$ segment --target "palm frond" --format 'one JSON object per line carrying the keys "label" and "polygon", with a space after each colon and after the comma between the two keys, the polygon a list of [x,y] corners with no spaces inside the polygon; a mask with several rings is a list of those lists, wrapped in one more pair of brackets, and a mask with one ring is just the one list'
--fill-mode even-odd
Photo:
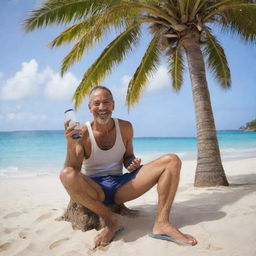
{"label": "palm frond", "polygon": [[231,84],[231,80],[230,71],[226,57],[224,50],[218,41],[215,37],[209,30],[205,29],[206,35],[206,40],[205,45],[204,52],[207,57],[208,61],[208,65],[209,67],[212,71],[215,77],[219,82],[222,88],[229,88]]}
{"label": "palm frond", "polygon": [[127,104],[129,108],[138,101],[143,89],[149,78],[153,73],[156,69],[159,62],[159,58],[160,52],[158,48],[158,46],[159,36],[157,32],[153,38],[149,44],[149,45],[144,55],[140,64],[128,85],[126,100],[126,104]]}
{"label": "palm frond", "polygon": [[181,87],[183,82],[184,64],[184,59],[180,48],[179,45],[175,47],[172,47],[171,51],[169,51],[170,58],[168,59],[170,60],[169,67],[169,73],[171,74],[172,80],[172,86],[176,91],[180,90]]}
{"label": "palm frond", "polygon": [[[69,42],[81,40],[80,44],[85,40],[91,41],[88,39],[94,36],[92,35],[97,35],[97,40],[101,37],[104,31],[108,32],[111,28],[109,27],[113,26],[114,28],[119,30],[125,27],[127,23],[132,22],[132,18],[139,12],[135,9],[131,10],[123,8],[122,4],[117,4],[112,6],[98,14],[96,14],[70,27],[64,31],[58,36],[52,40],[49,44],[50,47],[60,46],[66,43],[71,43]],[[148,22],[153,22],[152,17],[150,21],[148,18]],[[136,19],[142,18],[140,16],[136,16]]]}
{"label": "palm frond", "polygon": [[143,17],[137,19],[141,20],[139,19],[146,20],[147,18],[147,22],[150,23],[161,25],[168,28],[170,27],[170,24],[163,20],[159,18],[149,15],[143,15]]}
{"label": "palm frond", "polygon": [[[81,28],[82,32],[78,30],[78,35],[81,34],[82,36],[79,40],[74,46],[69,53],[64,59],[62,63],[61,74],[63,75],[68,69],[68,68],[81,59],[85,52],[87,50],[96,46],[96,43],[100,42],[103,38],[104,33],[109,32],[111,28],[111,26],[119,29],[123,28],[134,20],[133,17],[136,13],[136,9],[132,10],[121,8],[120,9],[121,5],[116,5],[111,7],[107,10],[103,12],[94,19],[90,17],[88,23],[85,22],[85,28]],[[143,19],[143,17],[137,16],[136,19],[139,23],[148,22],[148,19]],[[124,18],[131,17],[127,23]],[[88,31],[82,31],[85,29]]]}
{"label": "palm frond", "polygon": [[167,0],[167,3],[170,8],[176,11],[179,11],[178,2],[178,0]]}
{"label": "palm frond", "polygon": [[107,8],[108,6],[119,3],[122,0],[107,0],[109,1],[101,0],[96,1],[92,0],[49,0],[44,3],[41,8],[36,9],[31,12],[28,17],[24,22],[23,28],[27,32],[31,31],[51,25],[56,24],[67,24],[73,21],[82,20],[80,19],[84,18],[89,15],[94,15],[99,12]]}
{"label": "palm frond", "polygon": [[222,13],[226,13],[231,11],[238,11],[243,8],[244,9],[248,11],[251,10],[255,10],[256,6],[256,3],[246,3],[242,1],[234,1],[228,0],[230,1],[224,2],[226,3],[221,5],[217,8],[213,8],[213,10],[208,13],[203,19],[203,22],[206,22],[213,18],[216,15],[221,15]]}
{"label": "palm frond", "polygon": [[51,41],[48,45],[50,47],[57,47],[70,42],[78,40],[81,36],[88,32],[94,25],[97,21],[97,16],[99,15],[94,15],[96,16],[91,17],[76,24],[63,31],[63,32]]}
{"label": "palm frond", "polygon": [[193,21],[194,20],[196,16],[207,1],[205,0],[195,0],[195,2],[194,2],[192,7],[191,5],[191,10],[189,16],[189,21]]}
{"label": "palm frond", "polygon": [[206,5],[205,11],[209,13],[209,12],[214,11],[221,6],[226,6],[224,5],[233,3],[233,0],[224,0],[220,1],[205,1],[207,2]]}
{"label": "palm frond", "polygon": [[[170,23],[175,24],[177,23],[177,13],[171,8],[169,8],[170,6],[168,2],[169,1],[163,0],[165,1],[153,0],[137,0],[140,2],[138,3],[143,3],[145,6],[150,7],[151,7],[151,10],[148,9],[147,11],[149,15],[158,19],[159,20],[161,19],[162,21],[167,23],[169,27]],[[157,16],[156,12],[154,15],[153,13],[157,8],[160,12],[159,11]],[[134,0],[130,2],[137,2],[135,1]],[[160,13],[161,12],[161,15],[159,15]],[[154,10],[152,9],[153,7],[154,9]]]}
{"label": "palm frond", "polygon": [[194,0],[189,0],[185,1],[185,13],[188,18],[188,16],[191,6],[191,4],[194,3]]}
{"label": "palm frond", "polygon": [[157,6],[162,6],[163,4],[163,2],[158,0],[139,0],[140,3],[152,5]]}
{"label": "palm frond", "polygon": [[179,0],[178,2],[179,10],[180,8],[181,22],[184,23],[186,22],[187,15],[186,17],[186,12],[185,8],[186,8],[185,6],[186,4],[184,0]]}
{"label": "palm frond", "polygon": [[177,23],[177,21],[170,16],[165,10],[166,9],[160,8],[152,5],[136,2],[132,2],[126,1],[121,3],[122,7],[125,8],[132,10],[136,10],[142,13],[148,13],[148,14],[156,17],[161,18],[171,24],[176,25]]}
{"label": "palm frond", "polygon": [[238,35],[247,42],[255,42],[256,36],[256,28],[255,24],[256,12],[256,3],[255,5],[243,6],[239,8],[235,8],[230,10],[225,11],[221,17],[218,21],[221,25],[224,32],[228,32],[235,35]]}
{"label": "palm frond", "polygon": [[168,0],[165,4],[165,7],[168,14],[176,20],[178,19],[178,16],[179,10],[176,5],[172,5]]}
{"label": "palm frond", "polygon": [[129,27],[108,45],[99,57],[91,66],[86,72],[82,80],[76,90],[73,96],[73,100],[75,101],[75,108],[77,109],[81,104],[85,95],[88,93],[91,88],[99,84],[102,80],[111,70],[113,66],[121,62],[127,54],[132,47],[137,41],[140,35],[140,24],[135,24]]}

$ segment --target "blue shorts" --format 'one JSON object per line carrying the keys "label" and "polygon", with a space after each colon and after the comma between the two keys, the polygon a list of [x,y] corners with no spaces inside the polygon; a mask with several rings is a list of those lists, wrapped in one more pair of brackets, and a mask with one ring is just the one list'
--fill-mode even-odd
{"label": "blue shorts", "polygon": [[141,166],[135,170],[129,173],[126,173],[122,175],[110,175],[95,177],[90,177],[93,181],[100,185],[103,190],[105,194],[105,200],[102,202],[106,205],[116,204],[115,203],[115,199],[114,201],[116,191],[118,188],[133,179],[134,179],[142,166]]}

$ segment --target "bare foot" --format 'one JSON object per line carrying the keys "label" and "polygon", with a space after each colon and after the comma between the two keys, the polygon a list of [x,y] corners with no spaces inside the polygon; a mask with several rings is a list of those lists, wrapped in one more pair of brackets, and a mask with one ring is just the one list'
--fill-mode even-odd
{"label": "bare foot", "polygon": [[130,209],[123,204],[121,207],[120,215],[124,216],[135,217],[139,215],[139,211],[137,210]]}
{"label": "bare foot", "polygon": [[171,224],[167,222],[168,223],[155,223],[153,229],[153,234],[161,235],[165,235],[170,236],[175,239],[179,241],[183,242],[187,244],[193,245],[193,246],[197,244],[197,240],[193,237],[191,235],[185,234],[184,234],[175,227],[171,225]]}
{"label": "bare foot", "polygon": [[104,227],[100,234],[96,236],[95,241],[95,245],[94,249],[96,249],[98,247],[103,246],[103,247],[108,245],[112,240],[116,232],[120,229],[121,225],[120,224],[117,216],[115,215],[114,214],[110,221],[106,221],[106,227]]}

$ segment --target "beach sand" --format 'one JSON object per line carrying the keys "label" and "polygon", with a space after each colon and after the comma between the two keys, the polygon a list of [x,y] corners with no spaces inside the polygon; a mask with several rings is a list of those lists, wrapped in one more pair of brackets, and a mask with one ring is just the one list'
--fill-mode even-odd
{"label": "beach sand", "polygon": [[54,255],[58,256],[111,255],[137,255],[153,256],[178,255],[195,255],[256,256],[256,158],[232,161],[223,163],[230,185],[229,187],[204,188],[194,188],[193,184],[196,162],[192,161],[183,163],[180,184],[171,214],[171,221],[183,232],[191,234],[198,239],[198,245],[193,247],[180,246],[170,242],[150,238],[147,234],[151,231],[156,210],[157,196],[155,187],[140,198],[127,203],[128,207],[139,211],[139,216],[134,218],[128,217],[121,217],[125,228],[124,232],[118,235],[114,241],[104,249],[93,251],[94,238],[99,231],[93,230],[85,232],[73,230],[69,222],[54,220],[62,215],[69,201],[69,197],[57,177],[42,176],[34,178],[0,179],[0,256],[27,256]]}

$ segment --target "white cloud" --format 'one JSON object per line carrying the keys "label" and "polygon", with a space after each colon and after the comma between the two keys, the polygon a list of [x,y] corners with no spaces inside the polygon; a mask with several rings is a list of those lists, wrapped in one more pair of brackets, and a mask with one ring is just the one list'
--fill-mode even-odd
{"label": "white cloud", "polygon": [[1,97],[2,99],[11,100],[15,100],[35,95],[37,93],[38,87],[44,80],[44,77],[39,73],[38,72],[38,66],[37,61],[33,59],[29,62],[23,62],[22,65],[21,70],[17,72],[14,76],[15,77],[10,78],[3,82],[3,85],[1,89]]}
{"label": "white cloud", "polygon": [[122,84],[122,86],[127,88],[129,83],[132,78],[132,76],[126,75],[125,75],[121,78]]}
{"label": "white cloud", "polygon": [[[152,78],[150,78],[148,82],[145,86],[145,92],[153,92],[157,90],[160,90],[165,87],[170,86],[171,83],[170,76],[168,73],[168,69],[163,65],[161,65],[156,72]],[[132,76],[128,75],[124,75],[123,77],[122,75],[120,86],[114,86],[114,91],[120,95],[124,96],[125,94],[126,96],[128,85],[129,83],[132,78]]]}
{"label": "white cloud", "polygon": [[[62,77],[60,76],[59,72],[54,72],[50,67],[46,67],[44,70],[40,71],[38,69],[38,64],[36,60],[32,59],[31,61],[27,62],[23,62],[20,70],[16,72],[14,76],[6,80],[1,82],[0,94],[0,98],[6,100],[17,100],[25,98],[34,97],[42,91],[41,95],[44,95],[47,99],[54,100],[63,100],[71,98],[75,89],[78,84],[78,80],[73,74],[69,72]],[[3,78],[3,73],[0,73],[0,80],[2,76]]]}
{"label": "white cloud", "polygon": [[121,81],[118,85],[114,84],[110,85],[109,87],[113,94],[115,101],[119,101],[123,102],[125,101],[128,85],[131,78],[132,77],[128,75],[124,75],[123,77],[122,75]]}
{"label": "white cloud", "polygon": [[22,107],[21,105],[17,105],[15,106],[17,111],[20,111]]}
{"label": "white cloud", "polygon": [[[14,76],[1,82],[2,85],[0,89],[0,98],[6,100],[17,100],[25,98],[34,97],[37,95],[43,95],[50,100],[66,100],[71,98],[79,82],[77,78],[70,72],[66,73],[62,78],[58,72],[54,72],[50,67],[46,67],[43,71],[38,71],[38,62],[33,58],[31,61],[22,63],[20,70],[16,72]],[[156,72],[154,76],[149,81],[145,88],[147,92],[150,92],[158,90],[170,85],[170,80],[166,66],[161,65]],[[119,98],[125,97],[130,79],[133,78],[129,75],[124,75],[121,79],[121,83],[117,86],[112,87],[114,94]],[[0,72],[0,78],[4,76],[4,74]]]}
{"label": "white cloud", "polygon": [[47,119],[47,115],[43,114],[36,114],[29,112],[9,112],[11,113],[6,113],[6,114],[1,116],[1,119],[5,119],[9,121],[16,121],[21,120],[29,122],[34,121],[46,120]]}
{"label": "white cloud", "polygon": [[147,88],[146,90],[150,92],[153,91],[159,90],[168,86],[170,86],[171,83],[170,76],[168,73],[168,69],[163,65],[160,65],[158,69],[154,75],[149,81],[148,85],[145,87]]}
{"label": "white cloud", "polygon": [[59,73],[53,73],[50,75],[50,79],[46,84],[45,93],[44,91],[45,96],[49,99],[54,100],[71,99],[72,96],[78,84],[78,80],[76,78],[72,73],[69,72],[62,77],[61,77]]}
{"label": "white cloud", "polygon": [[17,4],[21,1],[19,0],[10,0],[10,2],[14,4]]}
{"label": "white cloud", "polygon": [[41,5],[46,1],[44,0],[35,0],[35,5],[34,3],[35,7],[36,8],[41,7]]}
{"label": "white cloud", "polygon": [[[44,2],[46,1],[44,0],[30,0],[35,3],[33,4],[38,7],[38,5],[43,3]],[[11,3],[16,5],[17,4],[21,3],[21,4],[25,1],[23,0],[9,0]]]}

